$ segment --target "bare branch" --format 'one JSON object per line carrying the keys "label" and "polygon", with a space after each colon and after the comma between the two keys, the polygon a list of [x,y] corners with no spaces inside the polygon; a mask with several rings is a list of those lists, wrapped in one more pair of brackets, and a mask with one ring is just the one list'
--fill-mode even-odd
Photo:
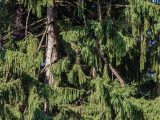
{"label": "bare branch", "polygon": [[47,32],[48,26],[46,26],[45,32],[44,32],[40,42],[36,52],[38,52],[39,51],[43,41],[45,36]]}
{"label": "bare branch", "polygon": [[30,8],[28,12],[27,18],[26,21],[26,25],[25,32],[25,36],[27,36],[28,23],[30,13],[32,8]]}
{"label": "bare branch", "polygon": [[107,66],[108,64],[110,71],[111,69],[111,71],[120,82],[121,86],[124,87],[125,83],[121,76],[120,75],[117,71],[117,70],[113,68],[113,67],[109,62],[108,60],[107,62],[107,60],[104,56],[99,50],[97,47],[97,49],[99,54],[104,61]]}
{"label": "bare branch", "polygon": [[[10,32],[2,38],[4,39],[2,40],[8,39],[6,38],[14,32],[16,32],[24,29],[25,27],[20,28],[22,29],[14,30]],[[41,19],[27,26],[30,27],[36,24],[45,20],[46,20],[46,18],[42,18],[44,19]]]}

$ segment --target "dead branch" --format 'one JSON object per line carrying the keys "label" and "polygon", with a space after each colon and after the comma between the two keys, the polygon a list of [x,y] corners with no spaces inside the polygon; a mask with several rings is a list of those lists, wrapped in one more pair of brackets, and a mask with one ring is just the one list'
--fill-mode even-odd
{"label": "dead branch", "polygon": [[[10,32],[2,38],[4,39],[2,40],[8,39],[6,38],[14,32],[16,32],[24,29],[25,27],[20,28],[22,29],[14,30]],[[36,24],[45,20],[46,20],[46,18],[42,18],[44,19],[41,19],[27,26],[30,27]]]}
{"label": "dead branch", "polygon": [[48,26],[46,26],[45,32],[44,32],[40,42],[36,52],[38,52],[39,51],[43,41],[45,36],[47,32]]}
{"label": "dead branch", "polygon": [[27,36],[28,23],[30,13],[32,8],[30,8],[28,12],[27,18],[26,21],[26,25],[25,32],[25,36]]}
{"label": "dead branch", "polygon": [[104,61],[107,66],[108,64],[110,71],[111,69],[111,71],[120,82],[121,86],[124,87],[125,83],[124,81],[116,69],[113,68],[113,67],[109,62],[99,50],[97,47],[97,49],[99,54]]}

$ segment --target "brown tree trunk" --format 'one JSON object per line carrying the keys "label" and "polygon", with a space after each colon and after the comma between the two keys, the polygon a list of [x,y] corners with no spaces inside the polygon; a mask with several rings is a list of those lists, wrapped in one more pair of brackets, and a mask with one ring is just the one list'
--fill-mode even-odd
{"label": "brown tree trunk", "polygon": [[0,33],[0,50],[2,47],[2,35]]}
{"label": "brown tree trunk", "polygon": [[101,4],[99,3],[101,3],[100,0],[97,0],[97,6],[98,18],[100,22],[102,19]]}
{"label": "brown tree trunk", "polygon": [[24,29],[21,29],[24,27],[22,17],[22,15],[24,11],[22,7],[23,6],[18,5],[17,7],[16,5],[12,12],[15,12],[13,13],[14,15],[14,20],[10,20],[12,21],[13,29],[14,30],[16,31],[14,33],[13,31],[13,35],[15,39],[15,40],[22,39],[24,36]]}
{"label": "brown tree trunk", "polygon": [[[46,64],[45,65],[46,69],[45,74],[45,78],[44,83],[46,84],[50,84],[54,82],[54,78],[51,72],[51,64],[55,63],[57,61],[58,57],[57,46],[57,42],[55,28],[54,21],[55,23],[55,10],[54,5],[51,5],[47,7],[47,29],[46,44],[46,56],[45,60]],[[46,98],[44,102],[44,111],[47,115],[49,111],[49,102],[47,98]]]}
{"label": "brown tree trunk", "polygon": [[5,50],[2,46],[2,44],[3,38],[1,34],[0,35],[0,51],[5,51]]}
{"label": "brown tree trunk", "polygon": [[57,61],[58,57],[57,48],[57,41],[55,31],[55,27],[54,23],[55,19],[55,10],[54,6],[48,6],[47,9],[47,26],[48,24],[47,33],[47,41],[46,46],[47,44],[46,53],[46,66],[45,81],[46,84],[50,84],[53,83],[54,79],[52,74],[51,73],[51,64]]}

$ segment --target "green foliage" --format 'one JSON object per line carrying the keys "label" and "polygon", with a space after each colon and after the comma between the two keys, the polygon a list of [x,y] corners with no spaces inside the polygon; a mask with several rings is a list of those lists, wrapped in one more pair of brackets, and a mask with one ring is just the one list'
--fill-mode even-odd
{"label": "green foliage", "polygon": [[[59,21],[58,18],[55,22],[59,28],[58,43],[58,47],[62,46],[63,49],[59,48],[59,60],[55,63],[52,64],[51,69],[54,79],[53,83],[49,85],[44,84],[44,79],[45,69],[41,65],[44,58],[45,49],[43,48],[38,51],[37,50],[40,43],[36,33],[31,33],[22,40],[16,41],[11,33],[2,43],[5,51],[0,51],[0,120],[53,120],[112,120],[159,120],[160,106],[158,95],[152,100],[146,99],[143,92],[141,91],[143,83],[147,82],[147,79],[152,79],[157,82],[156,85],[158,84],[160,76],[160,44],[159,40],[160,20],[160,7],[145,0],[136,0],[120,1],[112,0],[110,3],[102,2],[113,7],[105,8],[106,11],[110,11],[106,16],[102,16],[103,19],[100,23],[97,19],[97,12],[94,20],[86,17],[90,14],[85,11],[89,8],[85,0],[77,0],[78,5],[74,9],[74,14],[77,14],[78,19],[81,18],[80,22],[83,22],[78,26],[74,25],[75,21],[70,18]],[[57,1],[47,0],[20,0],[14,3],[15,4],[23,4],[27,10],[31,10],[36,16],[34,17],[42,17],[42,9],[50,5],[58,3]],[[13,25],[8,19],[5,21],[3,20],[9,16],[8,9],[3,6],[5,2],[3,0],[2,7],[0,9],[0,17],[2,17],[3,23],[0,29],[1,31],[6,32],[10,31],[9,27]],[[109,67],[110,63],[119,73],[126,82],[124,87],[121,86],[118,80],[113,74]],[[154,71],[153,77],[146,77],[146,73],[148,68]],[[156,41],[156,45],[148,45],[149,40]],[[118,3],[127,5],[121,8],[115,7]],[[47,100],[47,112],[44,112],[44,104]],[[13,4],[12,1],[8,1],[8,4]],[[148,87],[145,92],[150,92]],[[89,1],[92,3],[96,4],[95,1]],[[147,33],[150,29],[151,35]],[[71,1],[72,5],[76,3]],[[156,87],[151,84],[150,87]]]}
{"label": "green foliage", "polygon": [[4,31],[2,32],[7,32],[9,27],[9,21],[8,16],[9,18],[9,13],[7,12],[9,12],[6,7],[5,7],[3,3],[0,2],[0,18],[1,16],[0,27],[1,25],[0,32]]}
{"label": "green foliage", "polygon": [[5,59],[4,57],[5,61],[5,69],[4,73],[8,72],[8,71],[12,73],[21,75],[23,72],[27,72],[26,73],[35,75],[35,72],[38,67],[39,70],[42,59],[42,53],[38,53],[38,55],[35,54],[37,47],[37,42],[34,37],[30,36],[23,41],[24,42],[20,42],[16,45],[18,45],[18,47],[23,47],[18,50],[20,51],[14,50],[16,51],[11,50],[7,50],[5,54]]}

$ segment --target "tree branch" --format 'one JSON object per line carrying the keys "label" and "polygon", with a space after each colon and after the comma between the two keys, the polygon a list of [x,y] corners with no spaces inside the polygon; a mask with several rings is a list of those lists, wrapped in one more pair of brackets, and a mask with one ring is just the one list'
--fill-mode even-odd
{"label": "tree branch", "polygon": [[124,87],[125,83],[124,81],[116,69],[112,68],[114,67],[108,62],[110,61],[106,61],[108,60],[104,57],[103,53],[102,55],[98,48],[97,47],[97,49],[99,54],[104,61],[107,66],[108,64],[110,71],[111,69],[111,71],[120,82],[121,86]]}
{"label": "tree branch", "polygon": [[[14,30],[10,32],[2,38],[4,39],[2,40],[8,39],[6,38],[14,32],[16,32],[24,29],[25,27],[20,28],[22,29]],[[46,18],[42,18],[44,19],[41,19],[27,26],[30,27],[36,24],[45,20],[46,20]]]}
{"label": "tree branch", "polygon": [[26,19],[26,23],[25,32],[25,36],[27,36],[28,23],[30,13],[32,8],[30,8],[28,12],[27,18]]}
{"label": "tree branch", "polygon": [[36,52],[38,52],[39,51],[43,41],[45,36],[47,32],[48,26],[46,26],[45,32],[44,32],[40,42]]}

